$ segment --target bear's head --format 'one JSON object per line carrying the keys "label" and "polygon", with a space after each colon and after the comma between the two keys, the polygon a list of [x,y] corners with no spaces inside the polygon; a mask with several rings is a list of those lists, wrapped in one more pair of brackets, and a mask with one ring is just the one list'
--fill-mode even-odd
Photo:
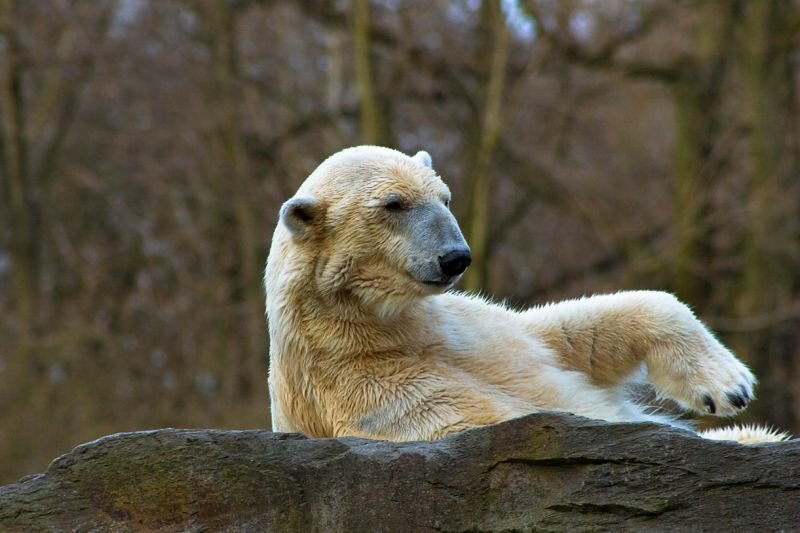
{"label": "bear's head", "polygon": [[293,261],[305,262],[319,293],[335,297],[355,298],[378,314],[387,315],[422,297],[443,292],[455,284],[471,261],[470,251],[455,219],[449,209],[450,191],[433,169],[430,156],[424,150],[411,157],[392,149],[373,146],[361,146],[343,150],[328,158],[307,178],[294,197],[284,204],[280,212],[280,224]]}

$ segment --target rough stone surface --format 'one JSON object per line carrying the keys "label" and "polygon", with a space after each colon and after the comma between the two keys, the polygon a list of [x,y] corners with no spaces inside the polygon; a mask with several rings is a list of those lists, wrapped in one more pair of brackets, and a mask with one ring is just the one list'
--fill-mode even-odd
{"label": "rough stone surface", "polygon": [[749,447],[705,440],[683,430],[650,424],[614,424],[555,414],[537,414],[494,426],[476,429],[436,442],[394,443],[351,438],[310,440],[298,435],[263,431],[163,430],[112,435],[78,447],[53,462],[45,473],[29,477],[0,489],[0,531],[87,530],[242,531],[568,531],[623,530],[648,531],[734,531],[797,530],[800,526],[800,440]]}

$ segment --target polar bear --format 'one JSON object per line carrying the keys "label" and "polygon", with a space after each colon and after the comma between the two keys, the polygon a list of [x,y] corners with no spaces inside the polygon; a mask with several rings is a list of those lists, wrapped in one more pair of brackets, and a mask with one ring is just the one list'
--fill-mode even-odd
{"label": "polar bear", "polygon": [[[644,373],[659,396],[670,398],[688,410],[720,416],[734,415],[753,399],[754,376],[679,300],[665,292],[637,291],[595,296],[516,311],[471,295],[450,292],[470,263],[470,250],[449,207],[451,192],[434,170],[426,151],[411,157],[393,149],[361,145],[338,152],[324,161],[281,208],[265,271],[270,344],[269,380],[273,429],[319,437],[355,436],[399,441],[436,439],[473,427],[491,424],[539,411],[552,410],[612,421],[672,421],[650,413],[629,399],[629,382]],[[735,431],[708,436],[756,442],[783,438],[759,429],[753,437]]]}

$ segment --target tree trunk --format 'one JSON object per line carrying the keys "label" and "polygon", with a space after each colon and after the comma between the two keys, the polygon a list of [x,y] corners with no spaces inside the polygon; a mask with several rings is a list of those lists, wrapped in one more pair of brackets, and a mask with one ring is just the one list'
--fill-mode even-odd
{"label": "tree trunk", "polygon": [[468,200],[467,238],[472,254],[472,264],[465,274],[464,289],[472,291],[486,289],[487,273],[489,261],[489,234],[491,193],[490,166],[494,150],[501,130],[503,97],[505,88],[510,35],[499,0],[485,0],[482,9],[483,25],[490,30],[492,45],[485,95],[484,108],[472,172],[468,180],[469,193]]}
{"label": "tree trunk", "polygon": [[0,80],[0,114],[2,118],[2,144],[3,198],[10,216],[11,230],[9,251],[11,262],[11,281],[16,313],[19,320],[18,330],[21,340],[34,336],[37,329],[40,292],[41,248],[42,241],[38,190],[29,171],[25,100],[23,88],[23,68],[20,46],[14,23],[16,2],[12,0],[1,0],[0,5],[0,27],[5,43],[3,63],[4,71]]}
{"label": "tree trunk", "polygon": [[[38,336],[46,319],[42,310],[48,302],[41,295],[45,230],[43,205],[47,200],[47,186],[70,128],[74,122],[81,90],[88,80],[95,63],[95,55],[76,62],[75,51],[76,37],[66,25],[56,47],[52,66],[43,80],[39,91],[26,90],[24,80],[28,67],[23,64],[23,53],[18,34],[20,24],[15,20],[18,3],[14,0],[0,0],[0,33],[4,38],[2,65],[3,70],[0,74],[0,166],[0,205],[7,210],[11,224],[10,241],[8,249],[11,261],[11,283],[20,341]],[[98,26],[90,29],[89,36],[98,49],[106,36],[109,23],[115,11],[116,2],[111,2],[101,8]],[[73,76],[65,76],[62,67],[70,63],[79,63]],[[75,7],[83,8],[86,2]]]}
{"label": "tree trunk", "polygon": [[673,194],[674,208],[673,289],[681,299],[694,305],[701,305],[705,302],[709,292],[708,278],[701,271],[710,260],[709,232],[704,221],[705,216],[710,210],[708,177],[704,172],[710,149],[714,103],[705,98],[701,88],[681,78],[672,85],[675,120],[675,153],[674,158],[675,172]]}
{"label": "tree trunk", "polygon": [[261,259],[257,252],[257,236],[250,171],[242,140],[242,122],[240,104],[243,96],[239,84],[239,56],[237,43],[236,10],[231,8],[225,0],[212,0],[204,14],[209,31],[214,71],[211,108],[216,110],[215,123],[216,135],[214,141],[220,164],[215,170],[214,180],[218,196],[221,227],[230,229],[219,234],[220,257],[223,263],[228,263],[234,318],[229,327],[242,330],[238,349],[231,350],[224,372],[226,393],[233,402],[248,396],[252,388],[252,378],[260,373],[257,363],[264,356],[262,292],[260,278]]}
{"label": "tree trunk", "polygon": [[[783,0],[752,0],[744,3],[738,56],[744,82],[744,99],[749,126],[748,135],[751,178],[743,248],[743,261],[737,306],[739,317],[746,321],[747,317],[773,312],[789,305],[797,277],[798,259],[796,245],[798,236],[800,209],[798,201],[796,146],[792,137],[792,121],[794,104],[791,36],[786,25],[791,9],[790,3]],[[785,427],[796,427],[800,422],[800,413],[791,409],[792,402],[800,408],[800,389],[790,384],[797,381],[799,368],[792,368],[796,347],[793,341],[793,325],[783,322],[749,333],[737,340],[737,346],[760,378],[759,399],[751,413],[755,417]]]}
{"label": "tree trunk", "polygon": [[361,139],[364,144],[379,145],[386,143],[386,123],[381,108],[375,87],[371,56],[370,21],[370,0],[352,0],[352,30],[355,56],[354,60],[356,81],[359,97],[359,112]]}
{"label": "tree trunk", "polygon": [[695,40],[695,56],[683,59],[677,66],[677,77],[671,84],[675,109],[675,185],[674,190],[675,230],[673,264],[673,288],[680,298],[701,310],[707,303],[710,293],[712,274],[708,268],[712,258],[711,236],[713,230],[708,219],[711,209],[711,190],[721,164],[714,160],[714,146],[718,139],[721,91],[728,71],[736,11],[734,3],[724,2],[709,2],[702,5],[704,22]]}

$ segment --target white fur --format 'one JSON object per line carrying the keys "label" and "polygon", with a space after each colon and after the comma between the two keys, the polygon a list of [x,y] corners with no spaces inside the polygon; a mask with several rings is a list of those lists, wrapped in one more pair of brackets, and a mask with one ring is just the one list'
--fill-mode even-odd
{"label": "white fur", "polygon": [[707,430],[700,433],[704,438],[715,440],[735,441],[741,444],[756,444],[770,442],[779,442],[788,440],[792,437],[786,432],[781,432],[775,429],[759,425],[753,425],[749,424],[740,426],[731,426]]}
{"label": "white fur", "polygon": [[[458,431],[545,410],[555,410],[612,421],[656,421],[681,425],[630,400],[629,383],[646,378],[660,396],[672,399],[688,410],[724,416],[735,414],[753,398],[754,376],[694,315],[690,309],[667,292],[632,291],[559,302],[518,312],[478,297],[432,288],[409,274],[408,242],[381,207],[387,195],[398,194],[414,205],[445,205],[450,192],[431,168],[430,156],[423,151],[412,157],[381,147],[356,147],[331,156],[304,182],[297,195],[315,198],[310,210],[276,228],[265,277],[270,334],[270,387],[274,429],[324,437],[349,435],[392,440],[434,439]],[[751,442],[757,431],[742,427],[739,440]],[[764,438],[781,436],[761,433]]]}

